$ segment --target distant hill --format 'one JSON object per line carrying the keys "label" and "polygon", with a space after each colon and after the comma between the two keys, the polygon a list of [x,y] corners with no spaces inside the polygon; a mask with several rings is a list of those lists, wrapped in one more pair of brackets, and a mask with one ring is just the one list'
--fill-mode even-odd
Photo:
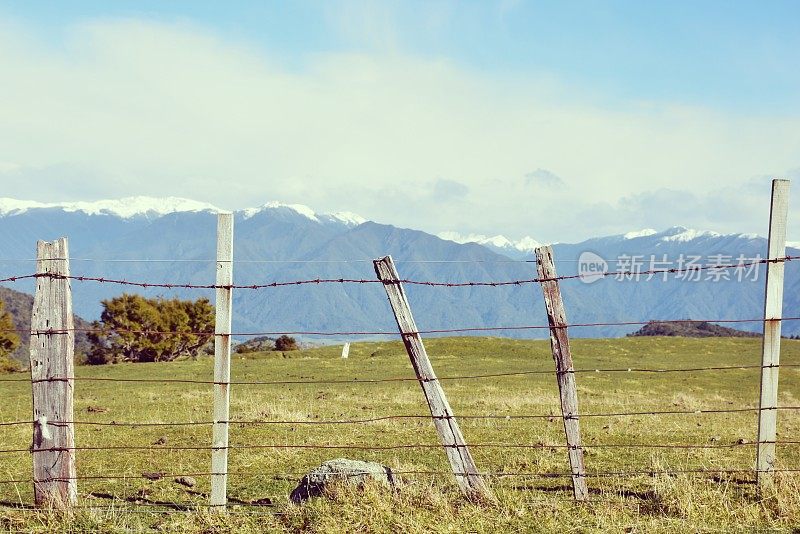
{"label": "distant hill", "polygon": [[[4,304],[4,309],[12,314],[15,328],[23,332],[18,332],[21,342],[20,347],[10,356],[27,367],[29,360],[29,353],[28,348],[31,337],[25,332],[30,330],[32,308],[34,299],[32,295],[0,286],[0,299]],[[76,332],[76,354],[86,353],[90,346],[86,332]],[[81,329],[91,328],[91,323],[74,314],[75,327]]]}
{"label": "distant hill", "polygon": [[667,336],[690,337],[760,337],[760,333],[748,332],[721,326],[703,321],[692,321],[673,323],[651,321],[634,333],[629,334],[629,336]]}
{"label": "distant hill", "polygon": [[[392,254],[401,277],[414,280],[451,282],[528,280],[537,276],[529,244],[509,247],[505,240],[492,238],[485,245],[444,240],[424,232],[367,221],[352,214],[318,214],[306,206],[270,204],[235,212],[234,279],[237,285],[321,279],[376,280],[371,259]],[[0,262],[0,279],[30,273],[36,268],[33,259],[37,240],[68,236],[73,275],[162,283],[213,284],[215,279],[216,212],[213,207],[178,199],[127,199],[111,202],[47,205],[0,198],[0,248],[6,261]],[[765,266],[754,265],[729,271],[685,271],[680,275],[611,275],[588,282],[572,277],[560,284],[567,315],[570,323],[623,323],[652,320],[662,321],[692,317],[707,320],[753,319],[763,316]],[[334,337],[296,334],[297,340],[341,343],[378,336],[347,334],[351,332],[397,332],[397,327],[383,287],[375,283],[323,283],[269,287],[258,290],[238,289],[233,292],[233,332],[266,335],[287,332],[342,332]],[[766,253],[767,239],[749,234],[727,234],[674,227],[658,231],[648,229],[590,239],[579,244],[559,243],[552,245],[559,275],[574,277],[586,265],[610,272],[676,268],[695,260],[697,265],[737,263],[737,258],[755,258]],[[548,324],[538,283],[503,286],[443,287],[408,285],[406,289],[417,325],[426,330]],[[116,284],[76,281],[73,285],[74,312],[92,321],[102,314],[101,301],[132,291],[147,297],[214,298],[213,290],[154,287],[143,289]],[[800,260],[785,263],[784,316],[794,316],[800,307]],[[575,328],[570,335],[584,337],[623,336],[639,328],[624,324]],[[509,337],[547,337],[547,329],[517,329],[502,332]],[[800,321],[786,321],[781,328],[786,336],[800,334]],[[32,294],[33,280],[23,279],[7,286]],[[759,321],[736,325],[743,330],[760,331]],[[453,240],[476,239],[480,236],[447,235]]]}

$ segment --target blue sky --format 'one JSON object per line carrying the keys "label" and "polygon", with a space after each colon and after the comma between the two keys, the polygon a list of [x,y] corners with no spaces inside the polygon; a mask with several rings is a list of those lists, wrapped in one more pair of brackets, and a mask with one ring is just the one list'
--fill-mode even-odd
{"label": "blue sky", "polygon": [[[353,210],[373,219],[432,231],[452,230],[566,241],[604,232],[627,231],[631,225],[685,224],[725,231],[764,231],[763,213],[732,219],[730,211],[759,211],[735,194],[772,176],[800,177],[800,31],[800,2],[283,2],[43,2],[0,2],[0,76],[7,97],[0,102],[0,179],[16,184],[6,189],[14,196],[47,201],[161,193],[193,197],[233,208],[274,200],[306,203],[321,211]],[[673,220],[668,213],[652,213],[658,198],[674,198],[674,193],[687,192],[702,208]],[[552,215],[532,220],[527,204],[557,205],[561,200],[575,204],[581,219],[553,221]],[[49,192],[25,189],[23,177],[53,182]],[[413,214],[393,204],[393,198],[419,207]],[[214,188],[222,178],[232,183],[222,194]],[[554,176],[546,185],[529,179],[534,175]]]}
{"label": "blue sky", "polygon": [[627,100],[667,100],[744,111],[784,112],[800,105],[800,2],[771,0],[767,2],[720,1],[626,1],[524,2],[511,0],[496,2],[325,2],[81,1],[59,2],[28,0],[3,4],[5,12],[26,22],[57,44],[69,26],[91,18],[133,18],[201,26],[227,40],[258,48],[290,65],[301,66],[309,55],[334,51],[403,52],[425,57],[447,57],[466,67],[505,77],[525,76],[534,73],[557,78],[585,94],[614,105],[624,105]]}

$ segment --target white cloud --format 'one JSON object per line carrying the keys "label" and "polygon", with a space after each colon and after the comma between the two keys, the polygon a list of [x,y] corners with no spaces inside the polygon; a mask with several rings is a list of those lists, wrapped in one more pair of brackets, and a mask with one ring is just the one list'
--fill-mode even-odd
{"label": "white cloud", "polygon": [[[189,197],[234,209],[271,200],[308,204],[320,211],[352,210],[376,220],[435,231],[454,227],[463,232],[501,232],[563,242],[597,233],[582,208],[608,205],[607,224],[612,225],[618,200],[661,189],[688,190],[700,196],[751,177],[782,172],[800,165],[798,117],[735,116],[679,105],[633,102],[625,110],[600,108],[544,75],[532,73],[513,79],[468,70],[448,61],[415,58],[392,49],[374,54],[325,54],[307,58],[305,64],[284,66],[267,52],[223,41],[200,28],[132,20],[99,20],[72,28],[58,48],[41,42],[22,28],[7,26],[0,31],[0,159],[0,177],[7,195],[35,200],[84,199],[141,195]],[[570,191],[526,189],[523,176],[537,166],[569,177]],[[722,217],[708,225],[718,230],[749,231],[763,213],[750,219]],[[457,183],[459,195],[436,195],[436,184]],[[672,206],[652,202],[647,209],[671,211]],[[635,226],[658,226],[659,214]]]}

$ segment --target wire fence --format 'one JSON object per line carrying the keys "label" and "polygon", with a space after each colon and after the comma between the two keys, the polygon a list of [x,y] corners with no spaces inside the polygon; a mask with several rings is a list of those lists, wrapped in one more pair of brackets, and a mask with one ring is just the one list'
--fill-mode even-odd
{"label": "wire fence", "polygon": [[[750,371],[783,368],[799,368],[800,364],[760,364],[678,367],[612,367],[514,370],[505,372],[461,374],[438,377],[370,377],[330,379],[238,380],[212,380],[173,378],[134,378],[99,376],[49,376],[39,379],[10,376],[0,377],[0,382],[60,383],[69,382],[184,384],[218,386],[358,385],[417,382],[424,386],[431,382],[463,381],[539,375],[561,376],[588,373],[643,373],[648,374]],[[561,419],[565,422],[596,418],[622,418],[644,416],[691,416],[715,414],[759,414],[765,411],[798,411],[800,406],[749,406],[717,408],[623,411],[552,414],[491,413],[441,416],[433,414],[393,414],[359,418],[319,419],[243,419],[227,418],[197,421],[126,421],[48,420],[45,424],[53,427],[80,426],[123,427],[205,427],[223,424],[250,426],[275,425],[356,425],[402,420],[453,420],[496,421]],[[706,322],[718,324],[761,323],[800,320],[800,317],[740,319],[679,319],[476,327],[418,330],[409,332],[367,331],[300,331],[228,332],[131,329],[111,328],[111,332],[148,336],[174,336],[189,335],[250,337],[288,335],[311,336],[399,336],[404,339],[418,335],[537,330],[553,331],[587,327],[640,326],[653,322],[674,324]],[[167,283],[45,273],[33,273],[0,279],[1,283],[43,278],[146,288],[240,290],[254,290],[305,285],[342,284],[416,285],[435,287],[490,287],[519,286],[581,279],[582,275],[572,275],[496,281],[444,281],[401,279],[389,281],[374,279],[325,278],[268,282],[251,285]],[[86,445],[58,447],[0,448],[0,455],[87,451],[158,451],[283,450],[343,450],[376,451],[466,449],[466,444],[399,443],[388,445],[361,443],[301,443],[275,442],[198,445],[168,444]],[[556,479],[581,477],[592,479],[695,475],[753,475],[754,469],[695,467],[665,469],[632,469],[577,472],[504,470],[477,471],[479,476],[495,479],[515,478]],[[684,442],[580,443],[579,449],[706,450],[745,449],[767,444],[791,447],[800,445],[800,440],[780,439],[725,443],[688,443]],[[84,474],[66,477],[0,479],[0,485],[37,484],[71,481],[99,481],[129,479],[160,479],[182,477],[254,476],[252,472],[227,471],[220,472],[209,471],[141,474],[121,473]],[[750,259],[733,264],[597,273],[604,277],[613,276],[675,274],[713,269],[729,269],[794,261],[800,256],[787,256],[768,259]],[[575,446],[562,443],[479,442],[469,442],[469,449],[538,450],[573,450]],[[5,329],[0,332],[28,333],[33,336],[104,332],[110,329],[92,328]],[[111,500],[132,503],[139,507],[153,507],[180,510],[199,509],[210,505],[203,503],[145,502],[111,496]],[[397,469],[392,474],[404,476],[467,477],[477,473],[420,469]],[[0,427],[37,426],[38,420],[0,421]],[[304,472],[268,472],[259,476],[277,478],[303,477]],[[164,262],[173,260],[95,260],[84,258],[74,261]],[[772,468],[771,473],[797,473],[799,468]],[[255,506],[248,502],[231,498],[229,502],[245,506]],[[610,502],[602,499],[587,499],[587,502]],[[43,260],[64,258],[38,258]]]}
{"label": "wire fence", "polygon": [[[2,278],[0,283],[42,278],[63,279],[80,282],[94,282],[144,288],[185,289],[240,289],[254,290],[279,287],[324,284],[393,284],[416,285],[434,287],[496,287],[535,284],[550,281],[560,281],[586,279],[588,275],[582,274],[500,281],[474,281],[450,282],[404,279],[388,282],[375,279],[325,278],[285,281],[276,281],[259,284],[238,285],[234,284],[208,284],[166,283],[142,281],[131,281],[120,279],[50,273],[34,273]],[[800,259],[800,256],[787,255],[777,258],[750,259],[727,264],[695,265],[663,269],[606,271],[591,274],[591,277],[629,277],[647,275],[692,273],[713,270],[740,269],[759,265],[781,263]]]}
{"label": "wire fence", "polygon": [[411,332],[392,332],[384,330],[372,331],[323,331],[293,330],[217,333],[210,330],[165,330],[113,328],[51,328],[36,330],[13,328],[0,329],[0,332],[11,332],[35,335],[48,335],[74,333],[107,333],[172,336],[192,335],[199,336],[224,336],[247,337],[276,336],[286,335],[343,337],[348,336],[388,336],[399,337],[412,334],[426,334],[469,333],[532,330],[540,330],[603,327],[643,326],[651,323],[668,324],[690,324],[699,323],[734,324],[799,321],[800,317],[784,317],[766,320],[762,318],[742,319],[657,319],[628,321],[574,323],[555,325],[520,325],[485,327],[466,327],[443,329],[422,329]]}
{"label": "wire fence", "polygon": [[562,371],[537,370],[517,371],[498,373],[446,376],[430,379],[413,377],[330,379],[288,380],[233,380],[222,382],[211,380],[158,378],[119,378],[82,376],[64,377],[51,377],[33,380],[26,378],[0,377],[0,382],[20,382],[29,383],[78,381],[97,382],[185,384],[221,385],[295,385],[306,384],[310,385],[323,384],[380,384],[390,382],[420,382],[458,380],[466,380],[520,376],[586,373],[667,373],[746,370],[754,369],[787,368],[799,368],[800,364],[782,364],[780,365],[743,365],[676,368],[602,368],[570,369]]}
{"label": "wire fence", "polygon": [[[274,449],[314,449],[321,450],[338,449],[372,451],[386,451],[406,449],[443,449],[451,448],[458,449],[461,445],[446,445],[426,443],[419,443],[384,445],[373,445],[356,443],[336,444],[313,444],[280,443],[276,444],[238,444],[222,446],[159,445],[157,450],[194,451],[207,451],[225,449],[231,450]],[[725,449],[756,446],[757,442],[744,441],[735,443],[721,444],[661,443],[621,443],[587,444],[580,446],[585,449]],[[10,449],[0,449],[0,454],[65,451],[136,451],[153,450],[153,444],[136,445],[78,446],[70,447],[53,447],[37,449],[33,452],[30,448]],[[470,442],[469,448],[534,449],[566,449],[570,447],[562,443],[534,443],[530,444],[512,443],[479,443]],[[784,445],[800,445],[800,441],[786,440],[776,440],[769,443]],[[141,426],[124,423],[117,426]],[[294,424],[286,421],[282,424]]]}

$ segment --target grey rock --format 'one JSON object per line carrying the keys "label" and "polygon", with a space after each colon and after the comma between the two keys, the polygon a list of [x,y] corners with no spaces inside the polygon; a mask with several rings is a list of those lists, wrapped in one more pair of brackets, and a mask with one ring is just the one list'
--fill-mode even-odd
{"label": "grey rock", "polygon": [[343,458],[326,461],[303,477],[296,488],[292,491],[290,498],[293,503],[300,503],[312,497],[321,496],[328,484],[344,482],[360,486],[369,480],[375,481],[390,487],[395,485],[395,480],[391,468],[375,462],[368,462]]}

